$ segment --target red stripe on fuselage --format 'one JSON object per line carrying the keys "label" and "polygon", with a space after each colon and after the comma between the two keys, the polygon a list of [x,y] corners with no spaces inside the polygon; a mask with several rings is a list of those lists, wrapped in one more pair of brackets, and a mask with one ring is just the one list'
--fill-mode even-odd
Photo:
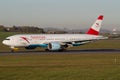
{"label": "red stripe on fuselage", "polygon": [[90,29],[87,33],[87,34],[98,35],[99,33],[100,32],[93,30],[95,29],[90,28]]}
{"label": "red stripe on fuselage", "polygon": [[28,39],[25,37],[21,37],[22,39],[29,43]]}

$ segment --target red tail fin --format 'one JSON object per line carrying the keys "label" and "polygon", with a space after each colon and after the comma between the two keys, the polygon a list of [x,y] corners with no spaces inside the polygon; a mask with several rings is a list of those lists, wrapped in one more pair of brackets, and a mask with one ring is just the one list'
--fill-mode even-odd
{"label": "red tail fin", "polygon": [[101,24],[103,20],[103,15],[100,15],[92,26],[88,31],[86,34],[98,35],[101,27]]}

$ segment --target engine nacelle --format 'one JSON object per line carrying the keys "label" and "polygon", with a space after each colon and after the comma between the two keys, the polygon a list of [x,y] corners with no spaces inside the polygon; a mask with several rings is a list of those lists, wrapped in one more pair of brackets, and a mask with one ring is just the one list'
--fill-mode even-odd
{"label": "engine nacelle", "polygon": [[48,50],[54,51],[61,50],[62,49],[62,45],[61,47],[60,43],[56,42],[52,42],[48,44]]}

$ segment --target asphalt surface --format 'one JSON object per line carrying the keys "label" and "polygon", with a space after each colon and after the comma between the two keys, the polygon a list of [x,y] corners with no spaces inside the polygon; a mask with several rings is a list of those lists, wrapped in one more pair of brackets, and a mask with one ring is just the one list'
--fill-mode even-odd
{"label": "asphalt surface", "polygon": [[3,55],[13,55],[26,54],[77,54],[90,53],[90,54],[93,53],[99,54],[102,53],[120,53],[120,49],[86,49],[82,50],[68,50],[61,52],[53,51],[49,52],[43,51],[33,51],[35,50],[31,51],[24,51],[10,52],[0,52],[0,56]]}

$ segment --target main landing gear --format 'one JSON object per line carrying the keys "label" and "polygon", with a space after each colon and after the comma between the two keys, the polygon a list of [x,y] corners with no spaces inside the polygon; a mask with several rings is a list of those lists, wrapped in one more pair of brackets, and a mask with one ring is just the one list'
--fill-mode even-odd
{"label": "main landing gear", "polygon": [[66,49],[54,50],[45,49],[45,51],[50,52],[61,52],[66,51]]}

